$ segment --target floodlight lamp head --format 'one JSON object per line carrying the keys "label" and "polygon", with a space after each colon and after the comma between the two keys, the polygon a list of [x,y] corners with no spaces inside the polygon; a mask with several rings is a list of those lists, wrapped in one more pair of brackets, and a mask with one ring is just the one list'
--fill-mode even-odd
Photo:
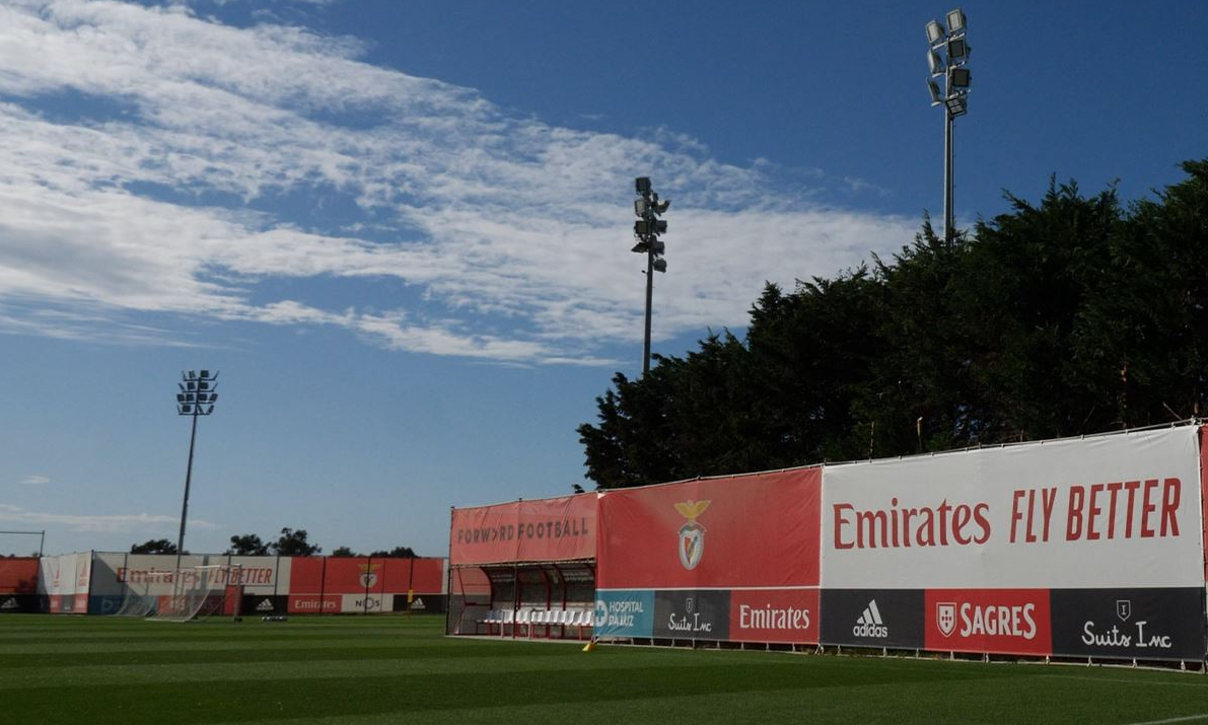
{"label": "floodlight lamp head", "polygon": [[929,71],[932,76],[938,76],[943,74],[946,69],[946,65],[937,52],[929,50],[927,56]]}
{"label": "floodlight lamp head", "polygon": [[651,183],[649,177],[637,177],[635,180],[635,187],[636,193],[643,195],[650,193],[651,189]]}
{"label": "floodlight lamp head", "polygon": [[659,219],[653,221],[653,233],[658,234],[666,233],[667,229],[667,221]]}
{"label": "floodlight lamp head", "polygon": [[944,27],[937,21],[933,19],[926,24],[926,31],[928,43],[933,45],[941,41],[945,35]]}
{"label": "floodlight lamp head", "polygon": [[648,220],[640,219],[634,223],[634,233],[639,237],[644,237],[652,232],[651,224]]}
{"label": "floodlight lamp head", "polygon": [[183,415],[187,415],[193,413],[194,406],[190,404],[182,404],[178,406],[179,414]]}
{"label": "floodlight lamp head", "polygon": [[946,17],[950,33],[960,33],[966,31],[966,19],[962,10],[958,8],[948,12]]}
{"label": "floodlight lamp head", "polygon": [[657,214],[661,214],[665,213],[668,209],[670,205],[671,201],[665,199],[658,203],[654,204],[654,210]]}
{"label": "floodlight lamp head", "polygon": [[658,240],[654,240],[650,245],[650,249],[653,254],[657,255],[661,255],[665,254],[666,247],[665,242]]}
{"label": "floodlight lamp head", "polygon": [[649,206],[645,198],[638,198],[634,200],[634,211],[636,216],[640,217],[644,217],[646,214]]}
{"label": "floodlight lamp head", "polygon": [[968,112],[965,95],[958,95],[947,98],[945,102],[947,111],[952,118],[964,115]]}
{"label": "floodlight lamp head", "polygon": [[963,37],[950,39],[947,44],[947,52],[949,64],[963,62],[967,60],[971,49]]}
{"label": "floodlight lamp head", "polygon": [[971,73],[968,68],[962,67],[954,67],[949,70],[948,85],[949,90],[964,90],[969,88],[971,83]]}
{"label": "floodlight lamp head", "polygon": [[933,107],[942,103],[942,98],[938,84],[933,81],[928,81],[928,85],[931,97],[931,104]]}
{"label": "floodlight lamp head", "polygon": [[652,266],[655,271],[662,273],[666,273],[667,269],[667,263],[665,259],[659,258],[654,260],[653,261]]}
{"label": "floodlight lamp head", "polygon": [[640,253],[645,254],[649,250],[649,246],[645,241],[639,242],[632,247],[631,252],[636,253]]}

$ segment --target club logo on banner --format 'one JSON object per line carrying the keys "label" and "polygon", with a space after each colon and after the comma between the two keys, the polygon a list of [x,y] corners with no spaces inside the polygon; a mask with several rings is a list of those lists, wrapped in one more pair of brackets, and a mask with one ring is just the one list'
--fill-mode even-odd
{"label": "club logo on banner", "polygon": [[379,566],[375,564],[363,564],[359,566],[361,573],[359,579],[362,586],[366,588],[371,588],[377,583],[377,575],[375,571]]}
{"label": "club logo on banner", "polygon": [[686,570],[693,570],[700,564],[704,551],[706,529],[695,520],[710,506],[711,500],[694,501],[690,500],[673,504],[677,511],[686,518],[687,522],[678,530],[678,549],[680,562]]}

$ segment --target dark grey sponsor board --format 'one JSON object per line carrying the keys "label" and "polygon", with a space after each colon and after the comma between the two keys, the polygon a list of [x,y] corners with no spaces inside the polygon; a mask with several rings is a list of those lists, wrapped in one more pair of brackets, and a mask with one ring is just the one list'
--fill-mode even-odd
{"label": "dark grey sponsor board", "polygon": [[657,638],[723,641],[729,640],[730,610],[730,592],[721,590],[674,590],[655,592],[653,636]]}
{"label": "dark grey sponsor board", "polygon": [[48,604],[46,597],[36,594],[0,594],[0,614],[15,613],[36,613],[48,611]]}
{"label": "dark grey sponsor board", "polygon": [[287,595],[252,595],[244,594],[240,603],[240,614],[244,616],[254,616],[261,615],[266,616],[287,614]]}
{"label": "dark grey sponsor board", "polygon": [[1202,660],[1206,651],[1205,630],[1205,589],[1196,588],[1133,589],[1068,589],[1051,591],[1052,647],[1054,655],[1147,660]]}
{"label": "dark grey sponsor board", "polygon": [[877,590],[823,589],[821,593],[821,644],[902,649],[923,649],[925,644],[924,590]]}

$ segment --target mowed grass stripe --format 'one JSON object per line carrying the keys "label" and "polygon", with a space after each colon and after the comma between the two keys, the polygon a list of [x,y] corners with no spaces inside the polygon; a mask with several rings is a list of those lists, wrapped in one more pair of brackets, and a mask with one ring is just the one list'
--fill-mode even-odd
{"label": "mowed grass stripe", "polygon": [[[182,625],[91,617],[0,617],[0,700],[7,720],[49,723],[108,722],[297,722],[358,725],[393,722],[605,722],[723,720],[730,722],[1003,722],[1067,722],[1126,723],[1185,717],[1203,713],[1208,697],[1208,677],[1175,673],[1050,666],[801,655],[737,651],[607,647],[585,654],[574,645],[444,638],[440,617],[333,617],[292,619],[282,623],[212,621]],[[20,652],[38,645],[55,652]]]}

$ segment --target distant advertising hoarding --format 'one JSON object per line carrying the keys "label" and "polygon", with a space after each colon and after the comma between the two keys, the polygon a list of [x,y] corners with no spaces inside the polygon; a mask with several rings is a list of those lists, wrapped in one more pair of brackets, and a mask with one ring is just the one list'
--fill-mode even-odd
{"label": "distant advertising hoarding", "polygon": [[520,562],[564,561],[596,558],[596,527],[598,496],[593,493],[557,498],[514,502],[474,508],[454,509],[452,515],[450,545],[450,566]]}
{"label": "distant advertising hoarding", "polygon": [[1173,587],[1204,586],[1197,428],[1186,427],[1110,436],[826,467],[822,512],[823,585],[828,588],[984,588]]}

